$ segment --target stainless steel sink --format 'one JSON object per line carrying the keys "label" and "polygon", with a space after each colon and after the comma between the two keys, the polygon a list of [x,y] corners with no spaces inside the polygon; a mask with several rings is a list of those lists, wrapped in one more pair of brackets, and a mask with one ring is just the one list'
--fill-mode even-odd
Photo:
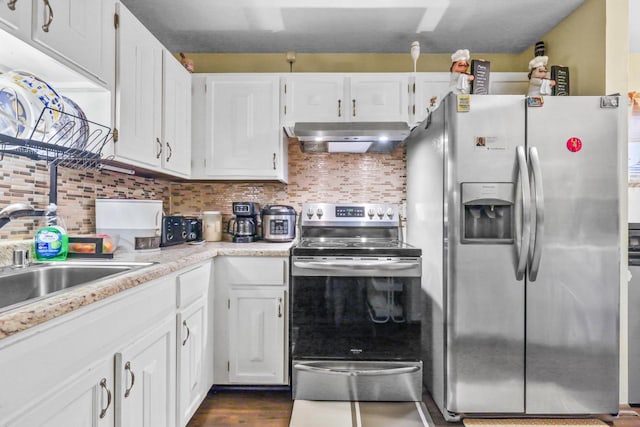
{"label": "stainless steel sink", "polygon": [[0,271],[0,311],[4,311],[22,304],[32,302],[39,299],[61,293],[72,288],[100,279],[108,278],[155,264],[150,262],[121,262],[101,261],[99,262],[79,262],[45,263],[34,264],[25,268],[7,268]]}

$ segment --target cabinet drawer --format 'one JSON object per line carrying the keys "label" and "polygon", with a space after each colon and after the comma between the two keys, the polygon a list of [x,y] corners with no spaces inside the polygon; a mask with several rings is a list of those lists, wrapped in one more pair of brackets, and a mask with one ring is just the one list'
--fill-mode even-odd
{"label": "cabinet drawer", "polygon": [[223,271],[226,275],[227,283],[232,286],[243,285],[257,285],[282,286],[288,284],[288,263],[286,258],[260,257],[222,257],[221,260],[224,266]]}
{"label": "cabinet drawer", "polygon": [[211,269],[211,262],[207,262],[187,272],[178,275],[177,282],[177,308],[183,308],[199,298],[207,294],[209,286]]}

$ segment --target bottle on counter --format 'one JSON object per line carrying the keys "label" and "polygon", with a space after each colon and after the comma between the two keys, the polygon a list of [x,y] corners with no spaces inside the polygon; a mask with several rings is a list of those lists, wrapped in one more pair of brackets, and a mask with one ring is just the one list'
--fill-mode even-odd
{"label": "bottle on counter", "polygon": [[211,242],[220,241],[222,238],[222,215],[220,211],[203,211],[203,240]]}

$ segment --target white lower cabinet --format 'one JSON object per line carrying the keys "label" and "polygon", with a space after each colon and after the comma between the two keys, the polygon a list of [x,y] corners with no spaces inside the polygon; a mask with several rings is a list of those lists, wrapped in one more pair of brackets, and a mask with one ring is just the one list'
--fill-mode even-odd
{"label": "white lower cabinet", "polygon": [[288,286],[288,257],[237,257],[226,256],[216,258],[214,323],[216,342],[214,361],[214,384],[285,385],[289,383],[288,366],[287,302]]}
{"label": "white lower cabinet", "polygon": [[211,260],[196,266],[179,271],[82,308],[0,341],[0,427],[32,427],[36,426],[59,427],[184,427],[213,383],[213,356],[212,329],[207,326],[212,322]]}
{"label": "white lower cabinet", "polygon": [[285,296],[285,289],[231,289],[229,293],[229,381],[233,383],[256,384],[281,384],[285,382],[284,372],[285,326],[284,306]]}
{"label": "white lower cabinet", "polygon": [[213,382],[212,376],[213,362],[213,330],[210,326],[212,319],[210,307],[213,295],[210,291],[212,262],[208,262],[178,276],[178,311],[176,319],[177,333],[177,427],[184,427],[188,422],[204,399]]}
{"label": "white lower cabinet", "polygon": [[115,395],[116,427],[168,427],[174,425],[175,359],[175,319],[172,312],[168,317],[152,330],[115,355],[116,374],[115,379]]}
{"label": "white lower cabinet", "polygon": [[114,370],[113,363],[113,358],[107,358],[99,361],[93,365],[79,372],[76,376],[71,378],[54,396],[38,404],[37,408],[29,412],[18,420],[9,425],[19,427],[31,427],[35,426],[50,427],[82,427],[86,426],[97,427],[114,427],[113,395],[114,385],[113,374]]}

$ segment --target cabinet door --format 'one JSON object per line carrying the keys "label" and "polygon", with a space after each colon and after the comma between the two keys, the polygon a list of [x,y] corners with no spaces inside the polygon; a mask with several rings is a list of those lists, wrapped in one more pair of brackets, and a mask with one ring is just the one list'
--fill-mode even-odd
{"label": "cabinet door", "polygon": [[162,46],[157,40],[123,5],[119,4],[118,54],[117,55],[118,66],[117,84],[119,88],[117,92],[117,115],[119,131],[118,141],[114,144],[116,157],[135,165],[160,167],[164,147],[161,139],[162,87]]}
{"label": "cabinet door", "polygon": [[417,123],[422,121],[428,116],[428,111],[441,101],[441,98],[446,94],[449,87],[450,77],[450,73],[446,72],[440,72],[436,73],[417,73],[414,77],[414,81],[412,85],[413,93],[412,113],[413,117],[412,122]]}
{"label": "cabinet door", "polygon": [[234,179],[245,178],[268,179],[281,177],[284,164],[281,133],[279,122],[279,78],[275,76],[220,76],[207,79],[207,138],[209,145],[206,155],[206,171],[209,176]]}
{"label": "cabinet door", "polygon": [[409,83],[407,74],[390,74],[366,75],[350,75],[350,96],[348,101],[349,111],[348,121],[408,121],[409,102],[408,97]]}
{"label": "cabinet door", "polygon": [[38,402],[37,406],[18,420],[9,425],[13,427],[31,427],[35,426],[46,427],[114,427],[114,410],[113,393],[114,389],[113,372],[113,356],[99,362],[88,368],[81,371],[53,396],[43,402]]}
{"label": "cabinet door", "polygon": [[346,116],[345,93],[345,77],[341,75],[298,75],[286,77],[285,86],[285,99],[284,120],[286,124],[293,125],[297,122],[327,122],[344,121]]}
{"label": "cabinet door", "polygon": [[207,301],[206,294],[177,315],[178,340],[177,363],[177,403],[178,425],[182,427],[186,425],[199,406],[207,392],[208,387],[204,382],[204,369],[208,314],[206,309]]}
{"label": "cabinet door", "polygon": [[0,0],[0,29],[4,29],[15,35],[17,35],[23,38],[27,38],[31,35],[29,33],[31,22],[32,0]]}
{"label": "cabinet door", "polygon": [[230,289],[229,294],[229,378],[231,383],[258,384],[285,384],[285,310],[285,291],[281,289],[254,289],[249,290],[243,289]]}
{"label": "cabinet door", "polygon": [[163,103],[164,107],[162,124],[163,128],[163,150],[162,161],[163,169],[178,175],[188,177],[191,169],[191,74],[165,49],[163,56],[164,73],[163,78]]}
{"label": "cabinet door", "polygon": [[175,329],[175,315],[172,315],[155,328],[147,333],[142,335],[138,341],[116,354],[116,427],[168,427],[175,424],[175,402],[174,398],[175,384],[175,354],[176,350]]}
{"label": "cabinet door", "polygon": [[[104,83],[109,83],[113,80],[115,31],[113,20],[113,14],[115,10],[115,0],[50,0],[46,2],[42,0],[35,0],[34,5],[35,25],[33,29],[33,39],[41,45],[57,53],[101,79]],[[19,0],[19,4],[26,0]]]}

